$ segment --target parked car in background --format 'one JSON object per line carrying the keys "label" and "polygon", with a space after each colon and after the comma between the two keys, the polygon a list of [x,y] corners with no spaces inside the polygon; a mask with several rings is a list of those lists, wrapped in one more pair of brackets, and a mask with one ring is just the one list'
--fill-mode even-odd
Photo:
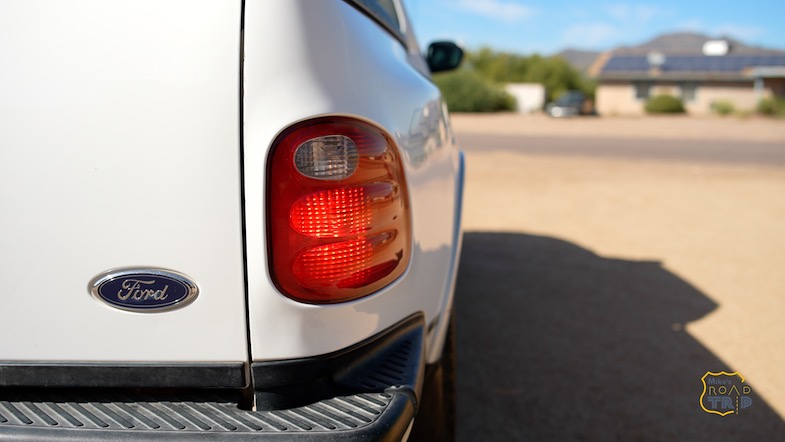
{"label": "parked car in background", "polygon": [[553,117],[564,117],[594,114],[593,104],[587,99],[583,92],[577,91],[567,91],[554,101],[547,104],[545,110],[547,114]]}
{"label": "parked car in background", "polygon": [[448,439],[452,438],[454,359],[452,299],[461,245],[460,220],[464,166],[439,92],[430,73],[457,67],[463,53],[454,43],[434,43],[423,58],[401,2],[392,0],[4,0],[0,5],[0,208],[0,440],[282,440],[357,440]]}

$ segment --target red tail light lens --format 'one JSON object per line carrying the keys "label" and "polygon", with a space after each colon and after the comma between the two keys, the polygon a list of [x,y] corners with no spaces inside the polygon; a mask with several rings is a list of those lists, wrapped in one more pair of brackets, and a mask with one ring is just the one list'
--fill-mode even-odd
{"label": "red tail light lens", "polygon": [[295,300],[311,303],[332,303],[348,301],[368,295],[388,285],[405,271],[410,255],[410,227],[407,190],[397,149],[389,137],[373,125],[347,118],[325,118],[299,124],[282,133],[273,147],[269,162],[268,201],[269,251],[273,280],[282,292]]}

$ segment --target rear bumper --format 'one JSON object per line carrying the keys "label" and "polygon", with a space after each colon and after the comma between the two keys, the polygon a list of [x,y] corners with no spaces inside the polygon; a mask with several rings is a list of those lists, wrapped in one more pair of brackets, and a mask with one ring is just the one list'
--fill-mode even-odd
{"label": "rear bumper", "polygon": [[174,441],[217,440],[402,440],[414,419],[422,382],[424,321],[420,314],[350,349],[317,358],[252,365],[257,409],[253,411],[239,409],[235,393],[206,390],[177,391],[169,394],[140,394],[125,390],[18,388],[0,388],[0,440],[26,441],[61,440],[170,440]]}
{"label": "rear bumper", "polygon": [[296,409],[259,412],[238,410],[236,403],[218,398],[211,400],[156,400],[142,401],[135,399],[128,401],[116,397],[95,401],[84,401],[72,398],[30,401],[24,399],[1,402],[0,440],[24,441],[147,440],[189,441],[196,440],[361,440],[401,440],[414,416],[414,405],[408,395],[401,392],[359,394],[328,399]]}

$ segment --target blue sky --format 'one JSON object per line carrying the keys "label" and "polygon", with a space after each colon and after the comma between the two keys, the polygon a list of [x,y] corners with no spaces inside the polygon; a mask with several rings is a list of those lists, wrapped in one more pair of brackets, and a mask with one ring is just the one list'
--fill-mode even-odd
{"label": "blue sky", "polygon": [[402,0],[408,9],[420,42],[424,46],[431,41],[446,38],[460,42],[470,49],[488,46],[498,50],[526,54],[534,53],[551,54],[566,48],[604,50],[623,45],[637,45],[663,33],[683,31],[704,33],[713,37],[727,35],[749,44],[785,50],[785,0],[757,0],[715,1],[663,0],[639,2],[627,1],[503,0]]}

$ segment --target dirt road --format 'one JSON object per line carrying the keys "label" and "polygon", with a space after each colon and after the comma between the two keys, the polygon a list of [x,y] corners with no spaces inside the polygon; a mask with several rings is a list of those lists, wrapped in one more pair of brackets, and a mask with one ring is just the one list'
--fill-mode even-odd
{"label": "dirt road", "polygon": [[748,119],[712,117],[666,116],[651,117],[575,118],[554,119],[539,115],[530,116],[508,113],[504,114],[454,114],[452,120],[459,132],[504,135],[508,134],[531,136],[544,135],[549,137],[618,138],[677,139],[705,139],[756,141],[785,141],[785,121],[753,117]]}
{"label": "dirt road", "polygon": [[[785,166],[774,164],[658,160],[647,157],[516,152],[510,149],[467,148],[468,172],[464,216],[466,236],[457,296],[459,355],[459,433],[465,441],[493,433],[497,440],[539,439],[632,440],[691,439],[732,440],[738,438],[785,439],[785,377],[780,375],[785,362],[785,271]],[[785,121],[669,118],[551,120],[543,117],[454,115],[452,120],[460,139],[495,134],[518,137],[523,145],[547,138],[592,139],[723,140],[742,150],[749,139],[785,149]],[[741,372],[754,392],[753,405],[736,416],[722,417],[705,413],[698,403],[705,371]]]}

